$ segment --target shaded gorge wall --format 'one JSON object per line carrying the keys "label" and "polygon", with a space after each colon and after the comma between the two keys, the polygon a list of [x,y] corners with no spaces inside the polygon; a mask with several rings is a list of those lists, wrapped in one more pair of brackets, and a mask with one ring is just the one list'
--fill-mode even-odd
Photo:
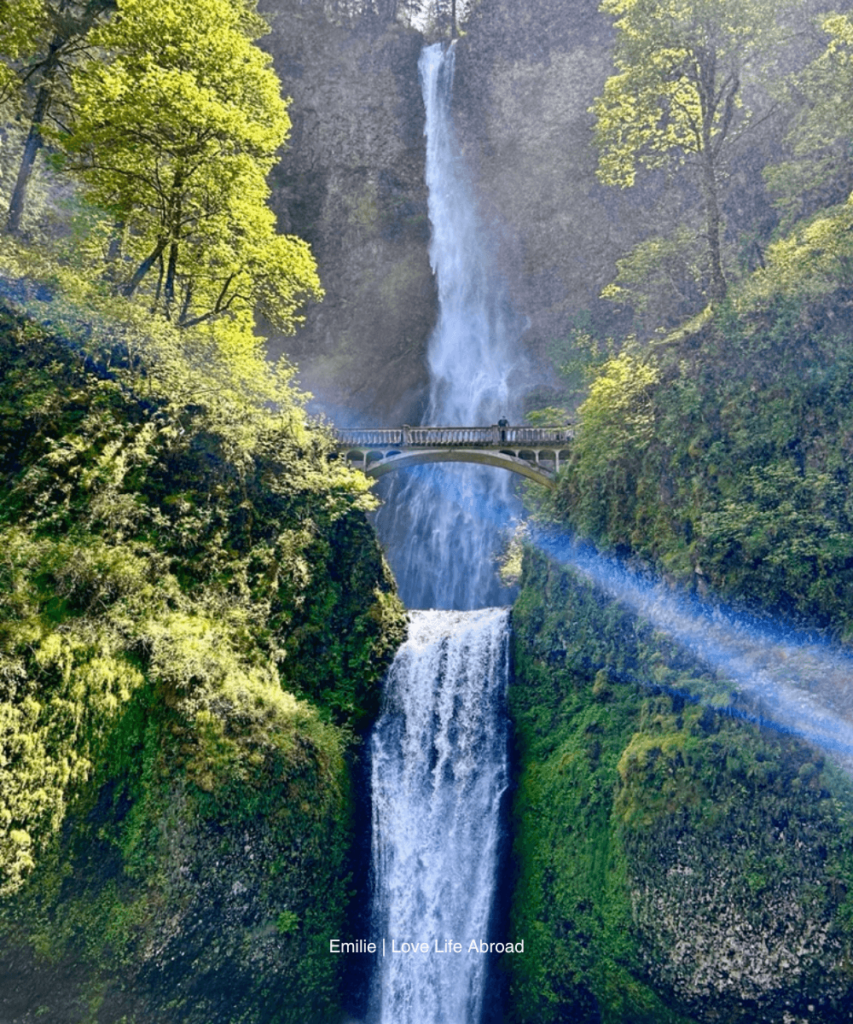
{"label": "shaded gorge wall", "polygon": [[307,311],[306,324],[293,338],[272,337],[271,351],[284,352],[299,365],[301,383],[317,397],[317,406],[342,426],[369,423],[396,425],[404,421],[416,422],[426,396],[425,347],[436,316],[436,295],[428,257],[429,233],[424,165],[424,111],[416,69],[423,41],[418,31],[368,18],[333,23],[318,2],[302,3],[291,0],[263,0],[261,9],[272,22],[272,32],[260,42],[271,54],[286,93],[293,98],[289,110],[293,125],[289,142],[272,177],[272,203],[281,229],[309,240],[319,266],[327,298]]}
{"label": "shaded gorge wall", "polygon": [[[517,747],[510,933],[529,942],[525,957],[503,958],[510,993],[508,1020],[535,1024],[563,1021],[731,1022],[766,1024],[849,1020],[853,983],[849,966],[853,937],[849,892],[853,886],[853,793],[849,779],[812,748],[793,738],[714,710],[714,690],[728,702],[732,687],[573,573],[530,549],[525,555],[521,595],[513,611],[515,680],[508,698]],[[689,698],[703,692],[703,704]]]}

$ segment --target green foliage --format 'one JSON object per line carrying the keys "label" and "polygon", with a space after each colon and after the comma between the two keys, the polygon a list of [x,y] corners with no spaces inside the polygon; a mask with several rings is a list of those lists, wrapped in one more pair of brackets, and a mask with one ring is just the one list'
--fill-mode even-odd
{"label": "green foliage", "polygon": [[744,285],[746,295],[761,298],[780,292],[807,297],[823,295],[834,292],[841,286],[849,287],[853,282],[853,246],[850,241],[850,234],[853,223],[853,202],[848,198],[844,203],[824,209],[819,213],[798,223],[787,235],[769,246],[766,255],[767,266]]}
{"label": "green foliage", "polygon": [[580,410],[581,421],[569,466],[562,475],[550,511],[605,548],[632,550],[690,589],[706,590],[849,635],[852,628],[850,560],[852,528],[849,472],[843,456],[851,430],[850,403],[853,370],[845,326],[849,300],[844,268],[851,255],[848,204],[823,214],[768,249],[766,266],[737,288],[726,307],[716,308],[656,343],[642,358],[630,349],[603,367]]}
{"label": "green foliage", "polygon": [[634,184],[637,166],[657,168],[693,155],[716,157],[730,135],[740,130],[749,116],[740,94],[748,68],[754,75],[767,61],[773,44],[778,40],[778,5],[767,0],[752,0],[734,5],[726,0],[673,0],[663,4],[649,0],[603,0],[602,10],[616,19],[617,37],[615,60],[618,73],[606,81],[603,95],[595,101],[596,135],[601,152],[599,175],[604,182],[625,187]]}
{"label": "green foliage", "polygon": [[87,200],[107,213],[120,232],[108,257],[110,278],[130,295],[145,282],[152,306],[183,327],[221,318],[242,318],[251,327],[256,306],[281,330],[292,332],[304,300],[322,296],[311,252],[302,240],[276,234],[273,214],[266,205],[269,190],[264,180],[291,125],[270,60],[252,42],[266,27],[241,1],[225,0],[150,2],[119,0],[119,16],[93,34],[100,53],[74,70],[75,106],[71,126],[56,137],[67,157],[62,166],[82,179]]}
{"label": "green foliage", "polygon": [[765,169],[765,175],[789,226],[797,218],[813,214],[817,208],[831,206],[847,198],[853,187],[853,163],[851,159],[850,143],[853,127],[848,99],[853,88],[853,24],[848,14],[837,14],[822,18],[821,27],[830,38],[823,52],[795,78],[794,87],[801,104],[787,139],[792,151],[792,159]]}
{"label": "green foliage", "polygon": [[[138,0],[26,1],[0,38],[0,91],[26,79],[28,130],[9,126],[18,166],[3,168],[10,182],[9,232],[41,240],[52,259],[96,291],[135,298],[149,319],[153,311],[195,337],[184,342],[190,348],[204,326],[207,343],[225,350],[257,346],[256,315],[259,311],[279,331],[290,334],[301,321],[303,305],[323,295],[310,247],[299,238],[277,234],[266,179],[291,126],[270,59],[254,43],[267,29],[253,2],[218,0],[143,3]],[[36,156],[46,142],[55,149],[48,161],[36,163]],[[81,186],[69,195],[68,174]]]}
{"label": "green foliage", "polygon": [[[173,1011],[192,1024],[204,1024],[220,1015],[245,1022],[322,1022],[337,1013],[339,961],[320,954],[321,939],[340,933],[349,896],[350,802],[341,731],[320,722],[315,709],[274,687],[230,680],[197,687],[191,697],[164,704],[153,687],[145,687],[127,704],[104,749],[92,786],[79,791],[61,839],[49,846],[25,887],[0,908],[4,956],[28,949],[36,960],[18,975],[17,992],[48,1013],[69,1012],[72,1019],[89,1019],[76,1008],[88,992],[105,1001],[107,1018],[140,1023]],[[44,985],[43,971],[72,959],[61,990]]]}
{"label": "green foliage", "polygon": [[44,0],[0,0],[0,58],[0,99],[5,99],[17,89],[20,83],[19,77],[15,72],[17,63],[28,57],[36,49],[39,32],[44,23]]}
{"label": "green foliage", "polygon": [[[777,1018],[785,1004],[820,993],[836,1008],[847,1005],[851,981],[835,957],[806,938],[817,931],[830,936],[834,951],[850,950],[853,940],[845,895],[853,879],[849,850],[853,803],[850,784],[805,745],[713,711],[715,698],[728,694],[727,685],[581,579],[530,549],[525,552],[521,595],[513,610],[515,680],[508,698],[515,731],[518,784],[513,803],[513,889],[510,934],[525,939],[525,957],[504,957],[502,965],[509,976],[509,1020],[516,1024],[570,1020],[660,1024],[706,1019],[709,1005],[732,1024]],[[759,966],[749,966],[757,941],[765,950]],[[793,944],[799,950],[795,972],[786,964]],[[730,971],[738,970],[742,986],[730,988]],[[742,1000],[739,992],[750,990],[756,1001]]]}
{"label": "green foliage", "polygon": [[629,253],[617,261],[617,275],[613,282],[603,289],[601,296],[622,305],[629,305],[646,326],[653,329],[673,324],[701,306],[701,287],[708,274],[707,254],[702,248],[700,235],[694,224],[678,226],[671,235],[651,238],[642,241]]}
{"label": "green foliage", "polygon": [[563,499],[571,502],[573,522],[583,531],[595,535],[605,532],[612,541],[624,543],[628,538],[614,536],[616,510],[613,506],[615,494],[633,494],[643,463],[644,455],[654,435],[655,415],[651,394],[659,379],[659,370],[653,363],[644,361],[629,349],[606,362],[590,387],[589,395],[578,411],[583,426],[572,445],[572,466],[584,465],[583,484],[572,488],[570,498],[566,493],[567,481],[563,480]]}
{"label": "green foliage", "polygon": [[750,76],[758,78],[769,63],[780,37],[778,4],[769,0],[746,0],[735,5],[727,0],[603,0],[602,10],[614,17],[617,31],[615,58],[617,73],[608,79],[591,109],[596,118],[595,137],[599,152],[599,178],[607,184],[629,187],[634,185],[638,168],[668,168],[694,160],[704,201],[709,270],[709,297],[717,301],[725,296],[726,284],[722,263],[720,195],[722,162],[727,148],[746,129],[752,113],[743,101],[743,88]]}
{"label": "green foliage", "polygon": [[[389,574],[366,522],[364,485],[345,467],[328,463],[329,443],[320,432],[308,428],[295,395],[277,412],[214,392],[211,404],[201,404],[204,379],[192,365],[195,404],[152,404],[151,381],[126,369],[115,376],[94,373],[67,344],[6,312],[0,358],[0,521],[4,558],[0,567],[0,665],[3,763],[9,769],[0,809],[5,892],[15,889],[60,828],[70,795],[96,770],[105,743],[135,692],[150,682],[160,700],[191,722],[192,741],[185,754],[185,772],[199,791],[218,792],[250,783],[270,744],[280,744],[284,760],[297,758],[298,746],[274,720],[306,732],[312,715],[280,687],[309,693],[336,722],[359,725],[376,706],[376,680],[401,637],[402,615]],[[271,719],[256,732],[250,708],[264,706]],[[141,404],[129,388],[134,381],[150,386],[148,400]],[[331,754],[322,732],[313,727],[317,751]]]}

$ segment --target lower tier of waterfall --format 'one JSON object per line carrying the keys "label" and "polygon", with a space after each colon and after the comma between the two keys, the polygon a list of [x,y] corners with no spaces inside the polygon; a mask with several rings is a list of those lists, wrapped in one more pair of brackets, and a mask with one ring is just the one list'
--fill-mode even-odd
{"label": "lower tier of waterfall", "polygon": [[509,666],[509,610],[491,608],[474,611],[412,611],[409,638],[398,652],[386,682],[385,705],[371,740],[373,921],[373,932],[378,948],[371,1022],[380,1024],[480,1024],[489,958],[483,948],[489,941],[500,846],[502,797],[508,785],[508,742],[505,700]]}

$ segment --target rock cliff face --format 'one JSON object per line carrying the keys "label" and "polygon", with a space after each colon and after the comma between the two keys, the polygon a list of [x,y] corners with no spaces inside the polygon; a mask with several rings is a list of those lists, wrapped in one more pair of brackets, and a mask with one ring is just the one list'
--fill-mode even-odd
{"label": "rock cliff face", "polygon": [[286,92],[291,96],[292,135],[273,180],[273,202],[282,226],[311,242],[326,291],[325,301],[308,312],[306,324],[294,338],[273,338],[272,351],[285,351],[300,367],[300,381],[341,424],[364,421],[396,423],[416,416],[426,379],[423,352],[435,318],[435,290],[428,259],[429,228],[424,179],[424,116],[416,67],[423,40],[416,31],[365,19],[339,26],[326,19],[317,3],[300,4],[284,0],[266,0],[265,9],[274,29],[262,42],[272,55]]}
{"label": "rock cliff face", "polygon": [[[364,18],[335,25],[315,3],[265,0],[274,31],[263,41],[292,100],[293,131],[273,181],[273,203],[283,227],[311,241],[327,294],[294,338],[273,338],[272,352],[285,352],[300,366],[300,379],[339,424],[367,418],[390,423],[419,417],[426,381],[424,350],[436,316],[436,294],[428,260],[429,229],[424,178],[423,108],[416,64],[424,39],[417,31]],[[597,299],[601,288],[612,279],[615,260],[646,227],[635,211],[629,219],[624,199],[595,183],[588,108],[608,73],[609,25],[593,0],[583,0],[569,19],[558,0],[537,0],[523,9],[495,0],[476,7],[465,35],[458,42],[455,113],[463,158],[471,171],[483,224],[490,236],[512,305],[530,321],[521,343],[537,358],[544,387],[532,388],[531,406],[547,395],[547,346],[589,315],[613,322],[613,308]]]}
{"label": "rock cliff face", "polygon": [[853,790],[848,779],[811,748],[793,738],[716,712],[689,696],[724,684],[572,573],[531,552],[526,557],[522,594],[513,612],[516,681],[509,696],[517,739],[518,787],[514,802],[514,884],[509,934],[527,941],[525,958],[505,958],[509,979],[509,1021],[542,1024],[564,1020],[712,1024],[836,1024],[850,1020],[853,1000],[851,897],[853,890]]}
{"label": "rock cliff face", "polygon": [[483,219],[493,225],[500,248],[500,263],[516,309],[531,319],[524,341],[536,353],[544,354],[549,341],[564,336],[579,316],[591,311],[602,317],[612,313],[597,297],[601,289],[612,277],[614,261],[636,232],[635,215],[628,219],[623,198],[597,184],[588,109],[609,73],[610,24],[594,0],[581,0],[568,8],[557,0],[535,0],[522,6],[501,0],[477,5],[459,47],[456,84],[457,118],[466,158],[475,177]]}
{"label": "rock cliff face", "polygon": [[[418,417],[426,381],[424,351],[436,314],[436,294],[428,260],[429,229],[424,178],[423,108],[416,65],[424,39],[416,31],[366,18],[334,25],[316,3],[268,0],[263,7],[274,28],[264,41],[292,102],[293,131],[273,181],[273,202],[282,226],[311,241],[326,290],[326,299],[308,312],[307,322],[294,338],[273,338],[272,351],[287,353],[299,366],[302,383],[341,424],[368,417],[390,423]],[[615,260],[645,227],[635,211],[629,219],[624,199],[595,183],[588,108],[608,73],[609,24],[592,0],[583,0],[569,19],[558,0],[536,0],[522,10],[501,0],[476,6],[466,33],[458,42],[455,113],[463,158],[470,168],[484,225],[497,251],[497,261],[514,308],[530,321],[521,343],[546,367],[547,346],[590,313],[611,323],[613,308],[597,299],[601,288],[612,279]],[[533,406],[547,390],[530,398]]]}
{"label": "rock cliff face", "polygon": [[[311,310],[296,337],[275,339],[273,350],[286,352],[298,363],[304,384],[340,423],[369,418],[390,423],[419,416],[426,379],[424,352],[436,315],[436,294],[427,256],[429,229],[424,181],[423,111],[416,65],[424,38],[414,30],[366,16],[333,23],[318,0],[264,0],[274,31],[262,43],[270,50],[292,104],[293,132],[274,179],[274,202],[282,226],[312,241],[326,289],[326,300]],[[571,356],[572,329],[591,326],[600,337],[652,333],[667,318],[673,323],[702,307],[701,287],[688,275],[677,285],[649,284],[653,297],[644,314],[599,298],[603,288],[614,281],[617,261],[643,240],[674,233],[680,224],[686,237],[701,234],[701,204],[690,176],[646,175],[630,190],[606,188],[597,182],[590,107],[611,71],[612,25],[594,0],[578,0],[568,8],[562,0],[484,0],[474,5],[457,47],[454,113],[464,160],[472,176],[476,200],[513,308],[529,322],[519,342],[534,358],[536,383],[528,383],[528,407],[549,402],[553,348],[559,362]],[[771,116],[733,164],[724,204],[728,224],[728,260],[748,265],[756,253],[742,249],[750,232],[767,234],[776,220],[761,179],[761,166],[775,158],[785,126]]]}

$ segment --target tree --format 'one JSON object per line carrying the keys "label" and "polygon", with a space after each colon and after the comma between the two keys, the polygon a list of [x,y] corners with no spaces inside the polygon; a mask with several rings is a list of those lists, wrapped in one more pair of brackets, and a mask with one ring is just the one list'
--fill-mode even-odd
{"label": "tree", "polygon": [[756,75],[768,62],[781,35],[777,0],[603,0],[602,10],[616,18],[617,35],[615,57],[617,73],[606,81],[603,94],[594,101],[595,137],[600,153],[598,174],[603,183],[628,187],[634,184],[638,166],[654,169],[690,162],[698,169],[703,205],[710,280],[708,294],[712,302],[724,299],[727,288],[721,249],[722,236],[721,193],[724,162],[728,149],[750,124],[752,114],[743,101],[743,85],[748,74]]}
{"label": "tree", "polygon": [[65,157],[65,168],[81,178],[89,201],[109,212],[121,236],[112,247],[112,276],[127,297],[147,288],[153,309],[181,327],[228,316],[250,318],[257,303],[280,330],[292,330],[301,301],[321,294],[314,261],[305,242],[276,234],[273,214],[266,205],[269,191],[265,178],[291,125],[268,57],[252,43],[267,27],[247,0],[118,0],[118,16],[94,35],[101,52],[74,72],[76,108],[70,130],[56,136]]}
{"label": "tree", "polygon": [[814,214],[816,210],[845,201],[853,189],[853,161],[851,151],[853,139],[853,19],[848,15],[832,15],[822,19],[819,26],[830,39],[822,53],[794,79],[793,90],[800,99],[800,108],[787,139],[792,151],[792,160],[766,169],[765,173],[769,186],[778,196],[777,204],[790,220]]}
{"label": "tree", "polygon": [[20,83],[20,78],[16,71],[18,62],[32,51],[44,20],[43,0],[0,0],[0,62],[0,99],[7,99]]}
{"label": "tree", "polygon": [[0,55],[3,59],[0,74],[0,93],[17,85],[28,86],[33,97],[29,128],[8,210],[7,227],[13,234],[20,231],[30,179],[37,154],[43,143],[46,121],[66,91],[71,69],[89,50],[91,33],[103,17],[115,9],[115,0],[5,0],[0,1]]}

